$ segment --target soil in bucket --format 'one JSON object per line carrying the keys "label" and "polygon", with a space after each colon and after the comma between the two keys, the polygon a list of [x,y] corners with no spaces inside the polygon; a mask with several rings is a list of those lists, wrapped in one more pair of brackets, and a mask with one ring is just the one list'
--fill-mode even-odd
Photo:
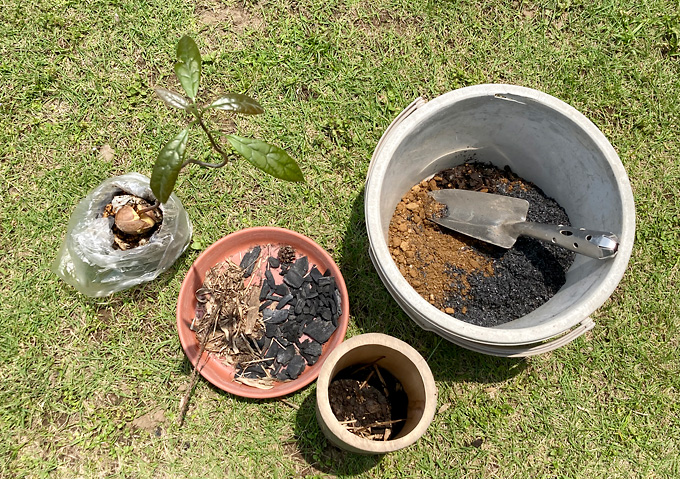
{"label": "soil in bucket", "polygon": [[347,430],[360,437],[372,440],[387,441],[397,436],[403,427],[407,416],[408,398],[400,382],[388,371],[373,363],[354,365],[339,372],[330,384],[328,393],[331,409],[336,418]]}
{"label": "soil in bucket", "polygon": [[460,188],[526,199],[530,205],[526,220],[541,223],[570,225],[569,218],[563,208],[534,184],[517,176],[508,167],[500,169],[492,165],[475,162],[469,162],[441,172],[415,186],[405,195],[397,206],[389,227],[388,243],[391,255],[403,276],[418,293],[440,310],[459,319],[476,325],[490,327],[512,321],[529,313],[548,301],[566,283],[566,273],[576,254],[557,246],[526,237],[520,237],[512,248],[504,249],[443,228],[427,219],[439,213],[441,206],[428,195],[429,191],[448,188]]}

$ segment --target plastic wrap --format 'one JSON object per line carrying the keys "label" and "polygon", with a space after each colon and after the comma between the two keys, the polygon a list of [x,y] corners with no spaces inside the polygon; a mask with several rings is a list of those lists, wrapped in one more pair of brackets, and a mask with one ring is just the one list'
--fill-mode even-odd
{"label": "plastic wrap", "polygon": [[104,218],[100,215],[114,195],[125,192],[154,201],[154,197],[151,191],[148,178],[138,173],[131,173],[108,179],[91,191],[76,207],[69,221],[66,237],[51,268],[56,274],[83,294],[92,297],[102,297],[153,280],[172,265],[188,247],[192,233],[192,226],[188,216],[179,199],[173,194],[160,208],[163,214],[161,226],[153,233],[147,244],[123,251],[115,248],[112,229],[113,217]]}

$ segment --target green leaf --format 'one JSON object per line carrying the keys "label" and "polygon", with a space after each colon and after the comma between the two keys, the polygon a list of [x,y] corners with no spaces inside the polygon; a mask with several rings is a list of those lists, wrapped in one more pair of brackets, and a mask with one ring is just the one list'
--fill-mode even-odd
{"label": "green leaf", "polygon": [[150,184],[153,194],[159,202],[164,203],[168,200],[174,188],[179,173],[183,165],[189,130],[188,128],[183,130],[166,144],[159,153],[153,168]]}
{"label": "green leaf", "polygon": [[258,102],[246,95],[235,93],[228,93],[213,101],[207,108],[214,108],[222,110],[245,114],[260,114],[264,112],[264,110]]}
{"label": "green leaf", "polygon": [[155,88],[156,93],[167,106],[176,108],[184,110],[187,110],[189,106],[190,102],[179,93],[161,88]]}
{"label": "green leaf", "polygon": [[177,61],[174,67],[177,76],[188,97],[194,100],[196,97],[200,81],[202,60],[199,50],[193,39],[185,35],[178,42],[176,51]]}
{"label": "green leaf", "polygon": [[259,140],[239,137],[235,135],[227,135],[228,140],[236,151],[247,160],[256,167],[273,176],[287,181],[300,182],[305,182],[302,172],[296,162],[282,149]]}

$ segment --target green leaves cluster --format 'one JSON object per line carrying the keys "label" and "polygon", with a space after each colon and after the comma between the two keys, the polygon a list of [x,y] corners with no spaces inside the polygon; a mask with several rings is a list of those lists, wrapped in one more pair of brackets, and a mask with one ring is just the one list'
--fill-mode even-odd
{"label": "green leaves cluster", "polygon": [[[264,113],[264,110],[258,102],[244,94],[236,93],[228,93],[219,97],[207,105],[197,105],[196,98],[200,83],[202,67],[202,59],[196,43],[188,36],[183,36],[177,44],[176,55],[177,60],[174,69],[186,95],[162,88],[156,88],[156,93],[168,107],[182,110],[193,116],[193,120],[190,125],[166,143],[159,153],[153,168],[150,185],[155,196],[160,203],[166,202],[172,193],[181,169],[191,163],[212,167],[223,167],[229,160],[228,154],[214,137],[204,122],[203,114],[206,109],[215,109],[230,112],[251,115]],[[260,140],[231,135],[225,136],[234,151],[253,165],[266,173],[283,180],[297,182],[304,182],[304,177],[298,165],[284,150]],[[189,132],[194,125],[198,125],[207,136],[213,149],[222,157],[222,163],[210,164],[186,158],[186,154]]]}

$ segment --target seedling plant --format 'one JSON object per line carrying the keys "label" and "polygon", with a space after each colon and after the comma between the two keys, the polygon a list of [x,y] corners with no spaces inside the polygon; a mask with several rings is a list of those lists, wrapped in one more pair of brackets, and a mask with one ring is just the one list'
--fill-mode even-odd
{"label": "seedling plant", "polygon": [[[224,135],[232,149],[226,148],[219,142],[215,132],[210,130],[205,119],[205,113],[210,110],[217,110],[248,115],[262,114],[264,110],[258,102],[245,94],[237,93],[225,93],[206,105],[196,102],[201,77],[202,60],[198,47],[192,38],[184,35],[177,44],[174,70],[186,96],[174,91],[162,88],[154,89],[167,106],[185,111],[192,119],[186,127],[165,144],[159,153],[153,169],[150,185],[158,203],[165,203],[173,191],[180,171],[191,163],[205,167],[220,168],[235,159],[235,155],[229,155],[232,150],[259,169],[277,178],[294,182],[304,182],[304,177],[298,165],[283,149],[260,140],[229,134]],[[216,163],[210,163],[187,157],[187,146],[190,130],[195,127],[201,128],[212,148],[222,159]]]}

